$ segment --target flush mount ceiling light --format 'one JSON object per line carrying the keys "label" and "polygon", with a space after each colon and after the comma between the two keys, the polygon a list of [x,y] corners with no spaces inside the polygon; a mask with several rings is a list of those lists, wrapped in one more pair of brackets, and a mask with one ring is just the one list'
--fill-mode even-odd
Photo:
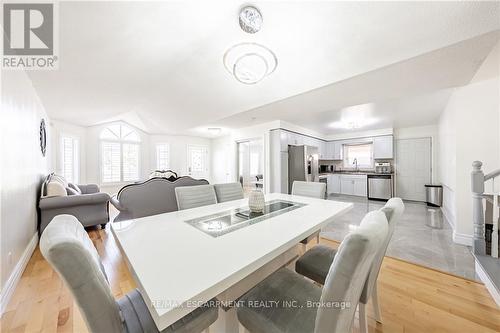
{"label": "flush mount ceiling light", "polygon": [[255,43],[242,43],[235,45],[226,51],[223,60],[225,68],[239,81],[245,84],[255,84],[261,81],[265,77],[273,72],[277,66],[277,59],[274,53],[265,46]]}
{"label": "flush mount ceiling light", "polygon": [[260,30],[263,22],[262,16],[260,12],[256,7],[252,6],[247,6],[242,8],[239,14],[239,24],[242,30],[248,33],[253,34]]}
{"label": "flush mount ceiling light", "polygon": [[342,120],[334,122],[329,124],[329,127],[339,129],[355,130],[375,124],[379,121],[378,120],[374,118],[362,118],[358,119],[354,119]]}
{"label": "flush mount ceiling light", "polygon": [[208,128],[208,132],[213,135],[217,135],[221,133],[222,129],[220,128]]}

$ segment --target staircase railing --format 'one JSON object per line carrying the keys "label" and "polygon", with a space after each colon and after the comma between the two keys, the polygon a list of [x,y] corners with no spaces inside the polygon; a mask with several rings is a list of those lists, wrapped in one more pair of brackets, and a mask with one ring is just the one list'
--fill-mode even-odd
{"label": "staircase railing", "polygon": [[[483,199],[491,202],[493,206],[492,222],[493,226],[491,244],[491,256],[498,258],[499,251],[498,246],[498,230],[499,208],[499,201],[500,193],[495,193],[494,183],[494,179],[500,176],[500,169],[485,175],[481,168],[482,168],[482,162],[478,161],[474,161],[472,165],[473,169],[471,173],[471,181],[473,205],[473,221],[474,229],[473,250],[475,254],[486,255],[485,224],[485,217],[483,203]],[[485,195],[485,182],[492,180],[492,190],[491,194]]]}

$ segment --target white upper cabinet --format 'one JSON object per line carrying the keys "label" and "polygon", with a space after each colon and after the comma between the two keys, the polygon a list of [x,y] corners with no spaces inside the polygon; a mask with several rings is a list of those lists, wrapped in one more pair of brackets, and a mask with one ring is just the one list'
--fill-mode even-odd
{"label": "white upper cabinet", "polygon": [[318,140],[319,142],[319,158],[321,159],[325,159],[326,157],[326,142],[322,141],[323,140]]}
{"label": "white upper cabinet", "polygon": [[341,141],[334,141],[333,144],[333,154],[332,159],[335,160],[342,160],[343,158],[343,142]]}
{"label": "white upper cabinet", "polygon": [[382,136],[374,137],[373,140],[373,153],[374,159],[393,159],[393,137],[392,135],[388,135],[386,136]]}

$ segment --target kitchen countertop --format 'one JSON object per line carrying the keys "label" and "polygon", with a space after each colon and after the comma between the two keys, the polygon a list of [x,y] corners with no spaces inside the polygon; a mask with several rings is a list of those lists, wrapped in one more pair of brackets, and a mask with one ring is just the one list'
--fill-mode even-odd
{"label": "kitchen countertop", "polygon": [[389,173],[377,173],[373,171],[337,171],[335,172],[323,173],[319,173],[319,176],[325,176],[335,174],[358,175],[389,175],[393,176],[394,174],[393,172]]}

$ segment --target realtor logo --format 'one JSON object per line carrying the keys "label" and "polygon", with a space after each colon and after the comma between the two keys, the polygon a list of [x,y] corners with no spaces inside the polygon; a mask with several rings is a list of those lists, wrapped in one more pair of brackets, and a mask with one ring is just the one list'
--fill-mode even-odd
{"label": "realtor logo", "polygon": [[3,3],[3,30],[4,30],[2,67],[12,69],[54,69],[57,62],[57,57],[55,54],[55,26],[54,3]]}

